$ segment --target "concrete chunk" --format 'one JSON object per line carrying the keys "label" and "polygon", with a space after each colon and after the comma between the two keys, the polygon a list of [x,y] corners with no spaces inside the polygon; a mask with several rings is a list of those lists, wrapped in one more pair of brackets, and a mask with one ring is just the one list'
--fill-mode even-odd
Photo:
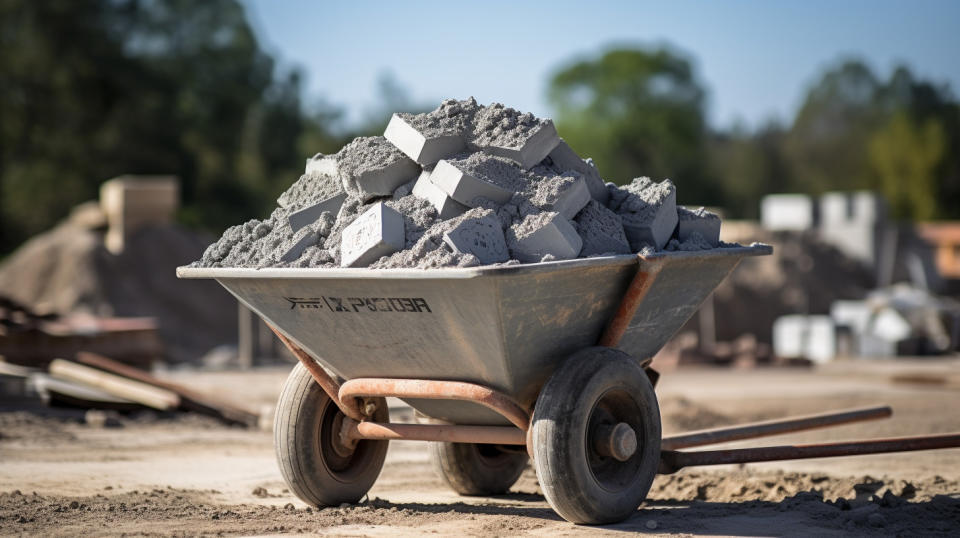
{"label": "concrete chunk", "polygon": [[580,253],[583,243],[576,230],[566,218],[555,212],[548,212],[528,216],[522,221],[510,227],[506,234],[508,246],[513,257],[524,263],[533,263],[541,261],[545,256],[549,255],[558,260],[562,260],[576,258]]}
{"label": "concrete chunk", "polygon": [[489,154],[507,158],[519,164],[524,170],[528,170],[542,161],[556,146],[560,140],[552,120],[541,120],[528,113],[521,114],[517,110],[495,103],[478,110],[474,117],[472,134],[468,144],[473,148],[481,150]]}
{"label": "concrete chunk", "polygon": [[304,173],[308,175],[323,175],[333,177],[338,177],[338,169],[336,157],[333,155],[326,155],[318,153],[312,157],[307,159]]}
{"label": "concrete chunk", "polygon": [[623,228],[621,217],[595,200],[591,200],[579,213],[574,224],[584,244],[579,255],[586,256],[605,254],[628,254],[632,252]]}
{"label": "concrete chunk", "polygon": [[303,175],[289,188],[279,196],[277,201],[279,206],[294,212],[336,197],[345,192],[342,182],[337,176],[319,172],[314,169]]}
{"label": "concrete chunk", "polygon": [[421,173],[414,186],[412,192],[414,196],[428,201],[437,211],[440,218],[444,220],[456,217],[465,213],[469,208],[462,204],[451,198],[439,187],[432,182],[430,178],[432,171],[424,169]]}
{"label": "concrete chunk", "polygon": [[293,212],[289,214],[288,221],[292,230],[297,231],[306,226],[314,223],[319,219],[323,212],[328,212],[335,216],[337,215],[346,197],[346,193],[342,191],[337,194],[326,199]]}
{"label": "concrete chunk", "polygon": [[676,206],[676,188],[669,179],[657,184],[647,178],[635,178],[632,183],[622,188],[614,187],[610,189],[610,205],[622,218],[624,230],[634,252],[638,252],[646,246],[653,246],[660,251],[668,242],[678,224],[678,216]]}
{"label": "concrete chunk", "polygon": [[509,260],[509,255],[504,234],[498,219],[493,211],[477,208],[460,218],[454,226],[443,234],[443,241],[456,252],[462,254],[473,254],[484,265],[503,262]]}
{"label": "concrete chunk", "polygon": [[486,198],[500,204],[505,203],[513,196],[514,191],[494,184],[474,176],[447,160],[440,160],[430,176],[430,181],[453,199],[468,206],[472,206],[477,198]]}
{"label": "concrete chunk", "polygon": [[573,172],[574,176],[555,176],[544,181],[539,184],[532,199],[532,203],[543,210],[557,212],[569,219],[573,219],[587,203],[592,199],[584,177],[578,173]]}
{"label": "concrete chunk", "polygon": [[282,262],[291,262],[299,258],[307,248],[316,244],[319,240],[319,236],[316,230],[310,227],[305,227],[296,232],[290,241],[289,245],[279,259]]}
{"label": "concrete chunk", "polygon": [[719,216],[706,210],[702,207],[695,210],[691,210],[681,206],[677,208],[678,214],[678,221],[677,233],[679,241],[683,242],[690,238],[692,234],[696,232],[715,249],[719,244],[719,238],[721,223]]}
{"label": "concrete chunk", "polygon": [[364,267],[382,257],[403,249],[405,240],[403,218],[400,213],[381,202],[374,205],[343,230],[341,238],[341,267]]}
{"label": "concrete chunk", "polygon": [[583,175],[591,195],[596,200],[602,204],[606,204],[609,198],[609,193],[597,169],[592,162],[583,159],[561,138],[558,144],[548,155],[549,163],[559,172],[575,171]]}
{"label": "concrete chunk", "polygon": [[411,159],[422,165],[432,165],[441,159],[455,154],[465,149],[466,143],[462,134],[457,132],[448,132],[429,136],[419,130],[412,124],[414,118],[406,115],[393,114],[383,136]]}
{"label": "concrete chunk", "polygon": [[336,154],[336,163],[339,176],[347,193],[354,194],[364,201],[368,201],[376,197],[391,195],[397,187],[414,179],[421,169],[410,159],[383,137],[360,137],[353,140]]}

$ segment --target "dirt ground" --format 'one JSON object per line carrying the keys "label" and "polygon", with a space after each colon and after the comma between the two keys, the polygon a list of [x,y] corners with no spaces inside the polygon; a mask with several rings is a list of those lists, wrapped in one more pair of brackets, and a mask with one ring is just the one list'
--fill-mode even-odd
{"label": "dirt ground", "polygon": [[[529,469],[508,495],[496,497],[460,497],[448,490],[433,473],[423,442],[393,442],[381,477],[362,504],[317,510],[309,508],[287,491],[274,461],[271,432],[226,427],[198,416],[165,417],[147,414],[121,418],[113,428],[85,425],[80,414],[40,415],[24,412],[0,412],[0,535],[260,535],[293,534],[364,536],[391,535],[616,535],[626,531],[662,535],[758,535],[815,536],[883,535],[952,536],[960,535],[960,449],[685,470],[656,479],[647,502],[625,523],[602,527],[573,526],[556,517],[540,494],[534,473]],[[719,370],[706,369],[665,372],[658,387],[665,434],[724,424],[884,403],[895,409],[891,419],[728,445],[777,444],[960,431],[960,388],[949,379],[960,371],[960,359],[931,361],[848,362],[817,369]],[[284,368],[242,373],[170,374],[173,379],[267,408],[273,403],[287,372]],[[395,422],[411,418],[410,409],[393,400],[390,414]]]}

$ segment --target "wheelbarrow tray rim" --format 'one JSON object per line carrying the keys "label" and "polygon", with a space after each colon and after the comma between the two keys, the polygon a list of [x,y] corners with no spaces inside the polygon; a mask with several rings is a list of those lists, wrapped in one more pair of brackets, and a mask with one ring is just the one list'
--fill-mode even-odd
{"label": "wheelbarrow tray rim", "polygon": [[668,259],[759,256],[771,254],[773,249],[770,245],[755,243],[748,246],[726,246],[708,250],[692,251],[661,251],[649,255],[631,254],[585,258],[524,264],[479,266],[463,268],[412,269],[406,268],[373,269],[365,268],[277,268],[199,267],[181,266],[176,269],[177,277],[183,279],[228,278],[251,278],[315,279],[319,278],[340,279],[344,278],[355,279],[466,279],[484,276],[503,276],[515,273],[548,272],[561,269],[587,266],[612,265],[624,265],[636,262],[639,256],[641,263],[651,263]]}

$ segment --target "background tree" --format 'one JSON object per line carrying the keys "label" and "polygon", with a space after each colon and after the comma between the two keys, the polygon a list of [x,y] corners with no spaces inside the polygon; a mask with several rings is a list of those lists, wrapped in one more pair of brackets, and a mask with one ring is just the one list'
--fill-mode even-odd
{"label": "background tree", "polygon": [[36,2],[29,0],[1,0],[0,5],[0,255],[64,216],[75,203],[96,197],[100,182],[124,173],[170,173],[181,177],[183,205],[181,221],[216,230],[255,214],[265,214],[280,191],[299,175],[304,158],[315,151],[335,152],[343,140],[328,129],[337,111],[322,107],[308,114],[301,101],[301,76],[296,71],[280,72],[259,46],[241,5],[234,0],[188,1],[89,0]]}
{"label": "background tree", "polygon": [[695,75],[691,62],[680,53],[666,48],[610,50],[597,58],[578,61],[559,70],[550,81],[548,97],[554,108],[557,128],[581,155],[593,157],[606,180],[622,184],[642,174],[657,179],[670,178],[683,188],[687,202],[718,200],[718,185],[707,180],[707,134],[703,110],[704,90]]}

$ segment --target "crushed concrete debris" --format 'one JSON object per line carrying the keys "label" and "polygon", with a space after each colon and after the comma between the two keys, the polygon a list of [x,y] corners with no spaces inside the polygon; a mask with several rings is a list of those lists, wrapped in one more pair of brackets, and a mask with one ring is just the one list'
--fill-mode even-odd
{"label": "crushed concrete debris", "polygon": [[580,255],[585,256],[627,254],[631,252],[629,243],[624,232],[620,216],[593,199],[581,210],[574,221],[578,233],[583,240],[583,245]]}
{"label": "crushed concrete debris", "polygon": [[658,183],[641,176],[622,188],[604,181],[592,161],[580,157],[558,135],[551,120],[539,118],[496,103],[482,107],[473,99],[444,101],[436,110],[422,114],[394,113],[383,136],[357,138],[334,155],[319,154],[307,160],[305,173],[278,200],[278,207],[268,218],[230,227],[193,267],[318,267],[431,268],[524,263],[665,250],[695,251],[729,246],[719,241],[720,218],[704,209],[690,210],[676,205],[677,188],[669,179]]}

